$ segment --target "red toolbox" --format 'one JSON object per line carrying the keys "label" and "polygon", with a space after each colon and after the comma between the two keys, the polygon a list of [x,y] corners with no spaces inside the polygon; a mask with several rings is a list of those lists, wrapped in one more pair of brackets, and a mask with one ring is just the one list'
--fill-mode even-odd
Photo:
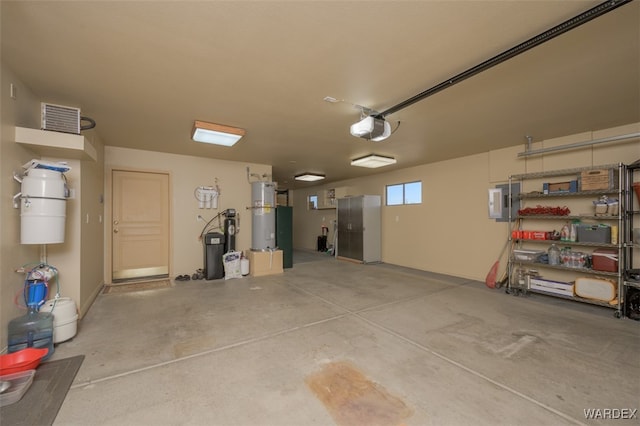
{"label": "red toolbox", "polygon": [[618,272],[618,250],[611,248],[600,248],[593,251],[592,258],[592,269],[594,270],[610,272]]}

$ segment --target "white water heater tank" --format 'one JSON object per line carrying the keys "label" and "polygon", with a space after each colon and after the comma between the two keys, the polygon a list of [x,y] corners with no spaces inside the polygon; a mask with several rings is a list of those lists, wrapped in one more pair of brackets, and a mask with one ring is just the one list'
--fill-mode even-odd
{"label": "white water heater tank", "polygon": [[252,240],[251,251],[261,251],[272,250],[276,248],[275,235],[276,237],[275,224],[276,226],[275,217],[276,200],[275,191],[276,186],[274,182],[264,182],[260,181],[251,183],[252,189]]}
{"label": "white water heater tank", "polygon": [[65,184],[62,172],[40,168],[34,168],[27,171],[22,179],[21,194],[21,244],[48,244],[64,242],[66,211]]}

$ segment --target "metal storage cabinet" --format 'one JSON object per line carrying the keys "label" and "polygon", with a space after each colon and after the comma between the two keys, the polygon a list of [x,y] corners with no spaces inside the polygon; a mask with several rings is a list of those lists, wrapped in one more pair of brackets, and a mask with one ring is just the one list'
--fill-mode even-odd
{"label": "metal storage cabinet", "polygon": [[366,263],[381,262],[381,197],[376,195],[363,195],[338,199],[337,219],[338,225],[337,256]]}

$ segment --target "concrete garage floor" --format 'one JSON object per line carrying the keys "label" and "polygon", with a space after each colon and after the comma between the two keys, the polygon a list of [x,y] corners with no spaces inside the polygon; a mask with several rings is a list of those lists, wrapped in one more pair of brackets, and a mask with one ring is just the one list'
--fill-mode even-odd
{"label": "concrete garage floor", "polygon": [[[517,297],[487,288],[479,282],[386,265],[360,265],[333,259],[323,254],[296,252],[294,267],[280,275],[228,280],[175,282],[172,288],[100,295],[80,324],[76,338],[58,345],[53,360],[81,354],[86,356],[56,420],[55,425],[148,425],[152,424],[227,425],[519,425],[612,424],[602,417],[629,417],[640,405],[640,322],[614,319],[613,310],[541,296]],[[639,424],[637,413],[635,419],[617,420],[614,424]],[[589,420],[584,414],[592,408],[601,419]]]}

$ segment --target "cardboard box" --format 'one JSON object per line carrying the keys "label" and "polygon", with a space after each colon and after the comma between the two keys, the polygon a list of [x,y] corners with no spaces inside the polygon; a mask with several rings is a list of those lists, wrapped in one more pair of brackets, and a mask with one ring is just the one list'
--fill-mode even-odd
{"label": "cardboard box", "polygon": [[543,191],[545,194],[552,193],[568,192],[572,193],[578,191],[578,184],[577,180],[572,181],[552,183],[543,183]]}
{"label": "cardboard box", "polygon": [[282,250],[264,251],[254,251],[248,250],[246,254],[249,260],[250,276],[258,277],[261,276],[278,274],[283,273],[283,254]]}
{"label": "cardboard box", "polygon": [[556,294],[573,297],[574,295],[574,286],[569,283],[554,281],[536,278],[532,278],[530,281],[530,289],[549,293]]}
{"label": "cardboard box", "polygon": [[599,169],[597,170],[592,170],[582,171],[580,178],[581,183],[580,185],[581,191],[594,190],[607,190],[617,188],[617,170],[611,169]]}

